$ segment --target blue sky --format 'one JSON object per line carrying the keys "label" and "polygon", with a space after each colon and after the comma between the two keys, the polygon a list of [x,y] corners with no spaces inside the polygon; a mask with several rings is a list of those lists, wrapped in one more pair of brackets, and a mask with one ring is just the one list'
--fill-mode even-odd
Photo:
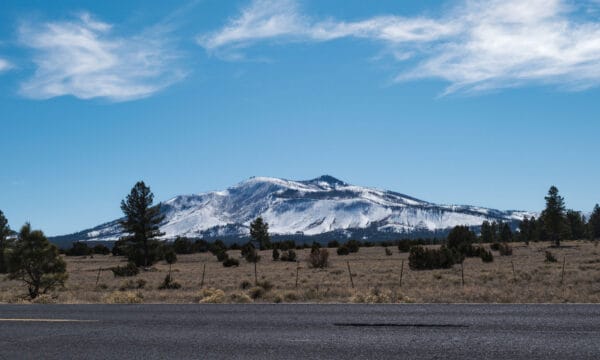
{"label": "blue sky", "polygon": [[558,185],[569,207],[588,212],[600,198],[598,188],[600,51],[600,7],[597,1],[377,1],[218,1],[4,1],[0,3],[0,115],[1,135],[0,207],[15,229],[27,221],[53,235],[77,231],[120,216],[119,203],[137,180],[144,179],[160,201],[176,195],[222,189],[254,175],[306,179],[329,173],[350,183],[394,190],[433,202],[471,204],[503,209],[540,210],[549,185]]}

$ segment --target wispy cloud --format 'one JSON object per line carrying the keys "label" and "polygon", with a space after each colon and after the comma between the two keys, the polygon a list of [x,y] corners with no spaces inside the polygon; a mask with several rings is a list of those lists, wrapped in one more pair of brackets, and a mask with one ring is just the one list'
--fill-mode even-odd
{"label": "wispy cloud", "polygon": [[22,25],[19,30],[20,43],[34,50],[34,62],[37,68],[33,76],[21,84],[21,93],[27,97],[43,99],[66,95],[71,95],[81,99],[106,98],[115,101],[126,101],[150,96],[184,77],[184,73],[177,67],[177,58],[168,41],[168,31],[163,25],[146,29],[140,33],[132,36],[117,36],[112,25],[95,19],[89,14],[85,13],[70,21],[51,22]]}
{"label": "wispy cloud", "polygon": [[0,59],[0,72],[3,72],[12,68],[12,64],[6,60],[1,58]]}
{"label": "wispy cloud", "polygon": [[[404,68],[395,78],[398,82],[426,78],[442,79],[450,83],[445,93],[460,92],[472,92],[537,83],[552,84],[571,89],[583,89],[600,84],[600,22],[578,15],[577,8],[562,0],[465,0],[440,17],[404,17],[386,15],[350,22],[334,19],[316,19],[302,13],[297,3],[291,0],[255,0],[220,30],[198,37],[199,44],[212,53],[235,53],[260,41],[276,40],[280,43],[288,41],[306,41],[321,42],[344,38],[362,38],[380,42]],[[405,63],[410,58],[414,61]]]}

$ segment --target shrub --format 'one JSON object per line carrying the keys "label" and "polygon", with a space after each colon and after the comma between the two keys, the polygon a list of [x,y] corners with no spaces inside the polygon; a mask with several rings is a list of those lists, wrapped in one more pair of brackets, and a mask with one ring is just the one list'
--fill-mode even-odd
{"label": "shrub", "polygon": [[261,257],[260,256],[254,247],[250,246],[244,256],[246,261],[251,263],[255,263],[259,262]]}
{"label": "shrub", "polygon": [[338,248],[339,246],[339,242],[337,240],[333,240],[333,241],[328,242],[327,247],[330,248]]}
{"label": "shrub", "polygon": [[121,284],[119,288],[120,291],[133,290],[143,289],[147,283],[146,280],[142,279],[141,279],[134,280],[128,280]]}
{"label": "shrub", "polygon": [[73,243],[71,248],[66,250],[65,253],[66,256],[85,256],[90,255],[92,254],[92,250],[86,243],[77,241]]}
{"label": "shrub", "polygon": [[126,266],[117,266],[110,269],[113,273],[114,277],[122,277],[135,276],[139,274],[139,268],[133,262],[129,262]]}
{"label": "shrub", "polygon": [[259,286],[254,286],[256,287],[252,287],[249,291],[249,296],[254,300],[262,298],[266,294],[266,290],[263,288]]}
{"label": "shrub", "polygon": [[410,250],[411,244],[409,240],[401,240],[398,245],[398,248],[399,252],[404,253],[409,252]]}
{"label": "shrub", "polygon": [[225,300],[225,294],[223,290],[211,288],[207,289],[203,289],[200,293],[200,298],[199,303],[223,303]]}
{"label": "shrub", "polygon": [[222,263],[224,267],[228,267],[239,266],[239,262],[237,259],[229,257],[227,257]]}
{"label": "shrub", "polygon": [[177,289],[181,288],[181,285],[173,280],[172,276],[168,273],[165,278],[161,284],[158,288],[160,290],[165,290]]}
{"label": "shrub", "polygon": [[513,253],[513,251],[509,244],[505,243],[500,244],[500,245],[498,250],[500,255],[503,256],[511,256]]}
{"label": "shrub", "polygon": [[269,291],[273,288],[273,284],[266,280],[262,281],[258,281],[256,285],[262,287],[265,291]]}
{"label": "shrub", "polygon": [[501,244],[497,242],[495,242],[490,245],[491,250],[498,251],[499,251]]}
{"label": "shrub", "polygon": [[350,252],[347,246],[345,245],[341,246],[337,249],[337,254],[341,256],[349,255]]}
{"label": "shrub", "polygon": [[297,260],[297,256],[295,251],[292,249],[285,251],[281,253],[280,260],[283,261],[294,262]]}
{"label": "shrub", "polygon": [[230,257],[228,255],[224,250],[217,253],[216,254],[217,259],[219,262],[223,262]]}
{"label": "shrub", "polygon": [[492,254],[491,251],[486,251],[482,249],[480,256],[483,262],[488,263],[493,262],[494,259]]}
{"label": "shrub", "polygon": [[553,262],[551,263],[557,262],[557,260],[555,256],[549,251],[546,251],[545,254],[545,262]]}
{"label": "shrub", "polygon": [[247,280],[245,280],[241,282],[240,287],[240,288],[244,290],[249,288],[251,285],[251,283]]}
{"label": "shrub", "polygon": [[448,235],[447,240],[447,244],[448,248],[453,249],[459,249],[465,245],[469,245],[473,243],[477,240],[476,234],[470,230],[468,226],[455,226]]}
{"label": "shrub", "polygon": [[219,253],[227,251],[227,247],[222,240],[215,240],[215,242],[207,245],[208,249],[213,255],[217,256]]}
{"label": "shrub", "polygon": [[230,296],[230,298],[231,302],[236,303],[251,303],[252,301],[251,296],[250,298],[247,294],[241,293],[232,293]]}
{"label": "shrub", "polygon": [[440,269],[451,268],[456,263],[462,262],[463,258],[462,254],[460,254],[448,248],[443,246],[439,249],[427,249],[421,246],[411,247],[409,258],[409,267],[414,270],[423,270]]}
{"label": "shrub", "polygon": [[272,257],[273,261],[278,261],[280,257],[280,253],[278,249],[277,248],[273,248],[272,253]]}
{"label": "shrub", "polygon": [[107,255],[111,253],[111,250],[106,246],[102,244],[97,244],[92,249],[94,254],[105,255]]}
{"label": "shrub", "polygon": [[386,256],[392,256],[393,252],[392,254],[392,250],[387,247],[385,247],[385,252]]}
{"label": "shrub", "polygon": [[360,246],[360,242],[359,242],[356,240],[349,240],[345,245],[348,249],[350,253],[357,253],[359,250]]}
{"label": "shrub", "polygon": [[310,254],[308,258],[308,261],[311,267],[316,268],[324,268],[328,267],[328,261],[329,253],[327,249],[313,249]]}
{"label": "shrub", "polygon": [[131,291],[124,292],[120,291],[116,291],[111,293],[104,297],[104,303],[113,304],[138,304],[143,302],[143,297],[141,293],[137,292],[129,292]]}

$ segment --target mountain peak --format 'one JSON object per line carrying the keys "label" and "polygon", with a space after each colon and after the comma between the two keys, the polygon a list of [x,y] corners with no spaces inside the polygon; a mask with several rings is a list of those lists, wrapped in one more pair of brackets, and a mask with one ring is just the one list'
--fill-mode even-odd
{"label": "mountain peak", "polygon": [[331,186],[334,186],[339,185],[344,186],[348,185],[348,184],[330,175],[323,175],[314,179],[306,181],[308,183],[326,183]]}

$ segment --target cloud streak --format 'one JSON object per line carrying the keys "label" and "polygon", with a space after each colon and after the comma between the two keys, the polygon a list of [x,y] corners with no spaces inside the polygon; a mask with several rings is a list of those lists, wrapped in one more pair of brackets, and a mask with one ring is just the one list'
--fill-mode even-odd
{"label": "cloud streak", "polygon": [[386,15],[350,22],[334,19],[316,19],[302,13],[295,1],[255,0],[221,29],[198,37],[198,43],[211,53],[222,54],[234,53],[259,42],[274,41],[278,43],[299,41],[322,42],[345,38],[360,38],[378,42],[393,55],[401,70],[395,77],[396,81],[409,81],[427,78],[441,79],[449,83],[445,93],[464,92],[476,92],[534,84],[550,84],[573,90],[589,88],[600,84],[600,23],[593,18],[580,16],[576,7],[562,0],[465,0],[440,17],[404,17]]}
{"label": "cloud streak", "polygon": [[22,25],[19,30],[19,40],[23,45],[32,49],[34,54],[33,61],[37,68],[32,77],[21,84],[20,91],[24,96],[37,99],[46,99],[59,96],[71,95],[81,99],[104,98],[114,101],[126,101],[147,97],[163,89],[184,77],[184,73],[176,66],[177,58],[170,47],[165,30],[161,27],[149,28],[136,35],[126,37],[114,35],[113,25],[94,19],[90,14],[85,13],[70,21],[52,22]]}
{"label": "cloud streak", "polygon": [[0,72],[3,72],[10,69],[12,67],[11,63],[4,59],[0,58]]}

